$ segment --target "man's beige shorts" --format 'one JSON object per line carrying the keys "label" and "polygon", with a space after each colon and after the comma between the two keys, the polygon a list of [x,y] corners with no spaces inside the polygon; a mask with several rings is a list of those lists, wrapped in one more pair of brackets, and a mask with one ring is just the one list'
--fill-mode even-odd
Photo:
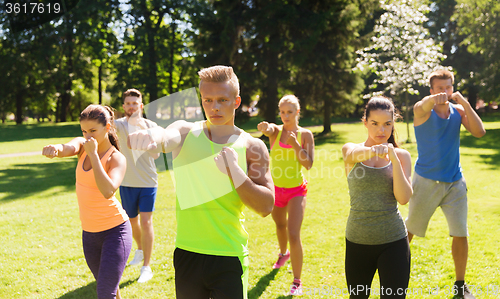
{"label": "man's beige shorts", "polygon": [[449,183],[431,180],[414,173],[413,176],[413,194],[409,202],[409,212],[406,224],[408,232],[420,237],[424,237],[430,220],[436,209],[440,206],[448,222],[449,232],[450,236],[455,237],[468,237],[467,220],[467,212],[468,208],[467,199],[467,188],[465,180],[463,177],[455,182]]}

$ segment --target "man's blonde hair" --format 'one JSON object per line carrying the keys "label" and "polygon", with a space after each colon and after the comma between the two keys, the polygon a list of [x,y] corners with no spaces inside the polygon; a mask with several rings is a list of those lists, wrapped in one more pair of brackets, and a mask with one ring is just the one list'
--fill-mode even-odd
{"label": "man's blonde hair", "polygon": [[452,72],[446,69],[438,69],[430,74],[429,79],[429,83],[432,90],[432,85],[434,80],[436,79],[440,79],[444,80],[451,79],[451,83],[454,84],[454,76]]}
{"label": "man's blonde hair", "polygon": [[204,68],[199,71],[198,74],[200,78],[200,87],[202,82],[206,82],[221,83],[228,82],[232,88],[235,94],[235,98],[239,96],[240,92],[240,88],[238,79],[236,75],[233,70],[233,68],[228,66],[217,65],[208,68]]}

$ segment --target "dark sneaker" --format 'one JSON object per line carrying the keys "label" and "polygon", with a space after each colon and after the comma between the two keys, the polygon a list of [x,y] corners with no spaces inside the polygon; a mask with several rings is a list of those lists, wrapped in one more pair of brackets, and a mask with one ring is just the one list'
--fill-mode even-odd
{"label": "dark sneaker", "polygon": [[453,299],[476,299],[476,297],[472,295],[466,284],[462,281],[456,281],[453,288],[454,294],[457,294],[455,295],[454,295]]}

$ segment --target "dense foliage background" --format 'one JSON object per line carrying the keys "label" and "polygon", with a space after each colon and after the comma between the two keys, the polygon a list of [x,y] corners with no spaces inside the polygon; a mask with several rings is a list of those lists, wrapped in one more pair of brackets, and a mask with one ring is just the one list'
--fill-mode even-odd
{"label": "dense foliage background", "polygon": [[[268,121],[276,121],[277,102],[283,94],[294,93],[301,99],[304,115],[322,119],[325,132],[329,132],[331,116],[357,116],[367,96],[376,92],[384,93],[393,98],[401,110],[408,112],[416,100],[429,92],[425,82],[427,74],[439,65],[452,68],[456,76],[456,88],[468,97],[473,106],[479,101],[490,103],[497,101],[500,93],[498,30],[500,3],[486,0],[383,0],[277,0],[273,1],[249,0],[20,0],[5,1],[0,13],[0,81],[3,88],[0,100],[0,118],[3,122],[14,119],[19,125],[28,118],[59,122],[74,120],[88,103],[101,103],[120,108],[122,91],[134,87],[143,92],[146,103],[198,85],[197,70],[216,64],[232,65],[239,76],[243,103],[247,106],[257,105],[260,115]],[[48,2],[65,4],[60,14],[47,14]],[[30,11],[29,2],[45,4],[45,12]],[[164,114],[171,118],[181,117],[174,106]]]}

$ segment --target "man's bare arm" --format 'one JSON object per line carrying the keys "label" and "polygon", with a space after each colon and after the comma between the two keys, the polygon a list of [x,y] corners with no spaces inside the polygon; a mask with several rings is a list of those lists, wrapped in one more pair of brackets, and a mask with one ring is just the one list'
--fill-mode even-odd
{"label": "man's bare arm", "polygon": [[482,121],[478,115],[471,106],[469,102],[462,96],[460,92],[456,92],[452,94],[452,99],[456,101],[463,109],[461,112],[461,108],[456,108],[462,113],[462,123],[464,126],[474,137],[479,138],[485,135],[486,132],[483,125]]}
{"label": "man's bare arm", "polygon": [[[229,175],[238,194],[245,205],[263,217],[267,216],[271,213],[274,206],[274,184],[270,173],[269,164],[269,156],[266,146],[261,140],[254,138],[248,139],[247,154],[248,175],[239,166],[237,162],[237,155],[233,148],[224,148],[221,152],[215,159],[215,161],[220,170]],[[230,171],[223,171],[227,169]]]}
{"label": "man's bare arm", "polygon": [[185,136],[192,126],[192,124],[185,121],[177,121],[165,128],[157,126],[146,130],[142,130],[129,134],[127,142],[130,149],[137,150],[142,150],[162,151],[166,153],[171,152],[181,146]]}

